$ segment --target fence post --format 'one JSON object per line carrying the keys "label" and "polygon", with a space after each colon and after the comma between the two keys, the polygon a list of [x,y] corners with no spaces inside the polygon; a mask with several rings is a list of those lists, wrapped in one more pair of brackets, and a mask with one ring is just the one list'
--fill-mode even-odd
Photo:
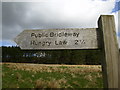
{"label": "fence post", "polygon": [[103,55],[102,60],[102,66],[103,72],[104,86],[106,88],[118,88],[118,65],[119,55],[119,51],[116,35],[115,24],[114,20],[114,16],[112,15],[101,15],[98,21],[98,27],[102,37],[101,38],[101,43],[102,49],[101,47]]}

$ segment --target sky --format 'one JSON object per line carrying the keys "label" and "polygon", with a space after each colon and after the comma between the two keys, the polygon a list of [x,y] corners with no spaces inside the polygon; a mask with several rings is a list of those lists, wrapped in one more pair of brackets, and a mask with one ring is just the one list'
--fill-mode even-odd
{"label": "sky", "polygon": [[0,17],[0,21],[2,18],[2,22],[0,22],[0,28],[2,28],[0,32],[3,32],[1,33],[0,34],[1,38],[0,39],[0,47],[1,45],[6,46],[12,46],[17,44],[12,40],[16,37],[16,36],[24,30],[29,29],[44,29],[63,28],[96,28],[98,27],[97,22],[100,15],[114,15],[115,19],[116,27],[116,31],[119,44],[119,48],[120,46],[120,22],[119,24],[120,19],[118,18],[120,14],[120,0],[14,0],[14,2],[11,0],[2,0],[2,2],[0,2],[0,10],[1,14]]}

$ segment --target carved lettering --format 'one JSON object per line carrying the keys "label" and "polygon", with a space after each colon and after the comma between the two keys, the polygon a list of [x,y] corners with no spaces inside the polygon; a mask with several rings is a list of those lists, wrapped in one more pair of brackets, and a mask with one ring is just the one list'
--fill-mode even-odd
{"label": "carved lettering", "polygon": [[63,41],[55,41],[55,45],[66,45],[67,43],[67,41],[65,40]]}
{"label": "carved lettering", "polygon": [[50,37],[78,37],[79,35],[79,33],[71,33],[67,32],[69,33],[65,32],[58,32],[60,33],[56,32],[50,32]]}
{"label": "carved lettering", "polygon": [[52,42],[48,41],[41,41],[43,42],[39,41],[41,42],[37,41],[34,40],[30,42],[30,45],[35,45],[46,46],[50,46]]}
{"label": "carved lettering", "polygon": [[31,37],[38,38],[44,37],[48,37],[48,34],[46,33],[31,33]]}
{"label": "carved lettering", "polygon": [[84,44],[85,44],[85,40],[75,40],[75,45]]}

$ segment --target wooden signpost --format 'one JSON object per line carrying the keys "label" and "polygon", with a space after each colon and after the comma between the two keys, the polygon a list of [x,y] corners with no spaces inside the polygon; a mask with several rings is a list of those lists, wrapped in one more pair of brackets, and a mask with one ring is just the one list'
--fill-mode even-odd
{"label": "wooden signpost", "polygon": [[118,77],[118,69],[119,51],[118,44],[117,42],[115,30],[115,26],[114,17],[111,15],[101,15],[98,21],[98,28],[94,28],[76,29],[78,28],[70,29],[59,29],[35,30],[26,30],[24,31],[15,38],[15,42],[19,45],[21,49],[26,49],[31,50],[35,49],[38,50],[43,49],[41,50],[61,49],[101,49],[102,53],[102,59],[101,57],[102,63],[103,74],[104,82],[104,87],[107,88],[116,88],[120,87],[120,84],[118,84],[118,81],[120,81]]}

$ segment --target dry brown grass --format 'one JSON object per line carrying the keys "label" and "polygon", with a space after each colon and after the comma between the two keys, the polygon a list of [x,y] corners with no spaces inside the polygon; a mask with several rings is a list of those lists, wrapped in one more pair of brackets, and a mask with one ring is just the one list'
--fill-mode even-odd
{"label": "dry brown grass", "polygon": [[84,78],[89,81],[92,81],[94,79],[91,74],[89,74],[84,77]]}
{"label": "dry brown grass", "polygon": [[53,79],[49,81],[46,81],[42,79],[39,79],[35,81],[35,88],[61,88],[61,84],[66,84],[67,81],[65,79],[61,79],[57,80]]}
{"label": "dry brown grass", "polygon": [[[7,66],[7,67],[12,68],[15,70],[21,70],[30,71],[31,73],[31,71],[36,73],[37,72],[56,72],[65,73],[63,72],[68,73],[73,73],[73,77],[75,73],[76,74],[77,74],[89,72],[101,72],[102,70],[101,71],[101,66],[99,65],[53,65],[39,64],[33,64],[19,63],[3,63],[8,65]],[[61,67],[66,67],[64,68],[59,68]],[[65,68],[68,67],[70,68]]]}
{"label": "dry brown grass", "polygon": [[40,79],[38,80],[36,80],[35,83],[35,88],[45,88],[46,86],[46,85],[45,81],[44,81]]}
{"label": "dry brown grass", "polygon": [[[99,72],[103,71],[102,70],[100,65],[57,65],[35,64],[19,63],[4,63],[2,64],[7,64],[6,67],[11,69],[11,70],[15,69],[13,70],[17,73],[13,73],[12,71],[11,75],[15,76],[17,81],[22,83],[26,83],[26,80],[28,83],[32,83],[33,86],[31,87],[38,88],[64,88],[62,87],[67,88],[74,88],[75,86],[78,87],[82,87],[82,83],[81,85],[80,81],[83,82],[82,80],[78,80],[76,79],[80,77],[84,80],[88,81],[87,85],[83,86],[86,88],[93,85],[95,86],[96,84],[96,78],[102,78],[102,74],[100,73]],[[26,77],[20,72],[16,71],[19,70],[23,70],[24,73],[24,71],[33,72],[28,74],[29,76],[30,77]],[[39,74],[38,76],[43,74],[43,75],[45,74],[45,77],[37,77],[36,79],[36,75]],[[57,75],[55,74],[58,74],[65,75],[61,77],[61,75],[59,78],[55,76]],[[10,86],[13,87],[19,88],[19,85],[16,84],[15,86],[13,85]],[[53,73],[48,73],[50,72],[58,72],[56,73],[54,74],[56,75],[51,75]],[[1,75],[4,76],[8,73],[6,72],[5,72]],[[49,74],[52,76],[47,75],[49,76],[46,75],[46,74]],[[93,73],[95,73],[95,74],[94,76]],[[96,73],[94,72],[96,72],[98,73]]]}

